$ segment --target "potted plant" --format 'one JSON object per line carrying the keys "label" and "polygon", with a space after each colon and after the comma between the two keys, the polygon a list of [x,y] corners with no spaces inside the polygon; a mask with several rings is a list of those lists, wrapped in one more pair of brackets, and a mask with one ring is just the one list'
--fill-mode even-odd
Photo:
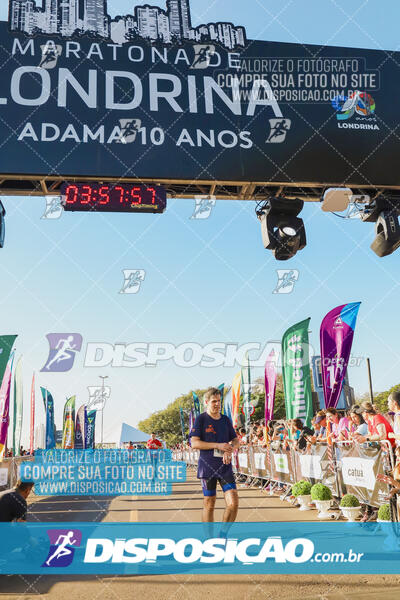
{"label": "potted plant", "polygon": [[331,519],[331,513],[327,513],[331,505],[332,497],[332,492],[328,487],[321,483],[317,483],[312,486],[311,491],[311,499],[315,504],[319,512],[318,518],[325,519]]}
{"label": "potted plant", "polygon": [[382,523],[389,522],[391,521],[390,506],[389,504],[384,504],[379,507],[378,513],[377,522]]}
{"label": "potted plant", "polygon": [[351,522],[355,522],[356,519],[359,515],[360,509],[360,505],[359,501],[355,495],[351,494],[345,494],[341,500],[340,504],[340,508],[342,512],[343,516]]}
{"label": "potted plant", "polygon": [[300,505],[300,511],[311,510],[309,505],[311,498],[310,492],[311,490],[311,483],[305,480],[301,480],[297,482],[292,486],[292,495],[299,499]]}

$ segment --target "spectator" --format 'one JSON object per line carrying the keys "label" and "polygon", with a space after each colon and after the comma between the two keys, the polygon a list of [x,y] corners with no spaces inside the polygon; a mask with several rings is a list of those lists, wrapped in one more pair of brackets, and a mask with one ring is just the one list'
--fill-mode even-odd
{"label": "spectator", "polygon": [[307,441],[314,445],[317,442],[325,441],[326,437],[326,418],[325,411],[322,410],[317,413],[312,422],[313,422],[314,431],[314,435],[311,436],[307,436]]}
{"label": "spectator", "polygon": [[287,431],[286,426],[284,422],[277,422],[277,424],[275,425],[272,437],[272,441],[278,441],[283,442],[287,437]]}
{"label": "spectator", "polygon": [[19,481],[14,491],[3,494],[0,498],[0,522],[6,522],[19,521],[26,522],[27,504],[26,499],[27,499],[34,485],[34,482],[23,482]]}
{"label": "spectator", "polygon": [[349,439],[355,439],[357,435],[366,436],[368,433],[368,426],[362,415],[361,410],[358,406],[354,406],[349,412],[350,418],[352,424],[350,428]]}
{"label": "spectator", "polygon": [[385,417],[377,412],[373,405],[369,402],[364,402],[361,406],[362,415],[368,426],[368,434],[366,437],[355,433],[354,438],[360,443],[374,441],[388,440],[394,447],[396,441],[388,436],[389,433],[393,433],[393,430],[390,424]]}
{"label": "spectator", "polygon": [[349,426],[349,419],[346,417],[340,418],[340,413],[334,408],[330,408],[326,410],[326,417],[327,423],[330,428],[330,435],[333,441],[342,441],[348,438]]}
{"label": "spectator", "polygon": [[295,446],[299,450],[304,450],[307,446],[307,436],[311,436],[315,433],[308,427],[303,425],[302,419],[293,419],[290,423],[290,430],[292,437],[296,442]]}
{"label": "spectator", "polygon": [[388,436],[391,441],[394,439],[397,446],[400,446],[400,391],[395,391],[390,394],[388,398],[388,405],[390,410],[394,413],[393,424],[393,432],[388,434]]}
{"label": "spectator", "polygon": [[134,449],[134,445],[132,441],[130,441],[128,446],[128,450],[132,450]]}

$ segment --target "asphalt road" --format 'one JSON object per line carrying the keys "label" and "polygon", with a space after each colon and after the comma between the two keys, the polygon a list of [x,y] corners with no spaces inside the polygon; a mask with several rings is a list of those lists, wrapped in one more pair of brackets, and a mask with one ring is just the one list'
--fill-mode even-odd
{"label": "asphalt road", "polygon": [[[124,600],[149,597],[159,600],[204,600],[208,598],[259,600],[291,599],[312,600],[344,599],[359,600],[397,600],[400,596],[400,576],[366,575],[358,576],[341,575],[329,576],[293,575],[285,576],[255,575],[225,576],[164,575],[160,576],[45,576],[0,576],[0,600],[45,598],[49,600]],[[172,495],[168,497],[99,497],[93,498],[71,497],[33,497],[30,501],[29,520],[43,522],[72,521],[139,522],[192,522],[201,520],[202,493],[193,472],[189,472],[188,482],[174,485]],[[240,506],[238,520],[246,522],[285,521],[316,521],[316,511],[301,512],[276,496],[271,497],[257,489],[239,488]],[[223,499],[220,491],[217,502],[216,521],[222,518]]]}

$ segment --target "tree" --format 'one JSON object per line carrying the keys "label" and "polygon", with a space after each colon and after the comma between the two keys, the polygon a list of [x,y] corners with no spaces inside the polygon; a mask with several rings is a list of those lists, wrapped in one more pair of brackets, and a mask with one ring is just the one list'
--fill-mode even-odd
{"label": "tree", "polygon": [[[390,394],[395,391],[400,391],[400,384],[396,384],[388,390],[373,395],[373,402],[376,406],[379,412],[385,413],[389,410],[387,401]],[[366,401],[370,401],[370,395],[368,392],[356,398],[356,402],[359,404]]]}
{"label": "tree", "polygon": [[[180,408],[188,412],[193,406],[193,398],[192,391],[180,396],[171,403],[163,410],[155,412],[149,417],[138,424],[139,429],[147,433],[156,432],[159,437],[166,442],[169,447],[174,446],[182,441],[182,436],[180,414]],[[206,389],[198,389],[193,391],[200,397],[205,393]],[[188,433],[188,419],[185,414],[186,433]]]}

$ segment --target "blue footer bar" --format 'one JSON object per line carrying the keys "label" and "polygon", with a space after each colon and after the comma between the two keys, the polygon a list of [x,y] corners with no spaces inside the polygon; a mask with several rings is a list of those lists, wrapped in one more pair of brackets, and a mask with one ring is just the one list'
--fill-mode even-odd
{"label": "blue footer bar", "polygon": [[223,523],[206,524],[196,523],[30,523],[0,523],[0,574],[175,574],[179,573],[202,574],[330,574],[400,574],[400,523],[258,523],[235,523],[229,526]]}

